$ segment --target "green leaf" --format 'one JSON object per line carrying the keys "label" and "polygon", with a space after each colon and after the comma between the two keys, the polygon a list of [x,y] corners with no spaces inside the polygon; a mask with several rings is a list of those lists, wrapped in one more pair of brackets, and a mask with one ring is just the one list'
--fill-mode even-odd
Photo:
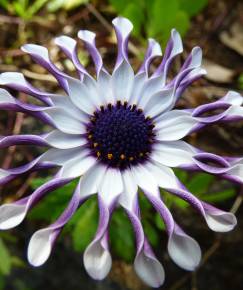
{"label": "green leaf", "polygon": [[191,17],[199,13],[202,9],[206,7],[208,3],[208,0],[179,0],[179,4],[181,9],[184,11]]}
{"label": "green leaf", "polygon": [[11,270],[11,257],[9,252],[2,239],[0,239],[0,272],[4,275],[9,275]]}
{"label": "green leaf", "polygon": [[236,192],[234,188],[231,188],[229,189],[215,193],[211,193],[203,196],[203,199],[208,202],[219,202],[224,201],[233,197],[236,195]]}
{"label": "green leaf", "polygon": [[152,246],[155,247],[158,245],[159,241],[159,233],[157,232],[155,227],[149,222],[145,219],[143,222],[143,226],[145,234]]}
{"label": "green leaf", "polygon": [[177,0],[154,0],[154,1],[150,8],[148,27],[147,31],[149,36],[152,37],[156,37],[159,33],[163,38],[163,40],[168,39],[170,32],[170,31],[173,27],[173,24],[176,18],[176,14],[178,13],[179,6]]}
{"label": "green leaf", "polygon": [[143,10],[141,6],[137,6],[135,3],[132,3],[128,4],[124,11],[122,13],[123,16],[128,18],[133,24],[134,28],[133,32],[137,37],[140,35],[142,23],[143,23],[144,17]]}
{"label": "green leaf", "polygon": [[[28,218],[32,219],[45,220],[49,222],[51,222],[55,220],[62,212],[64,210],[70,199],[72,194],[74,191],[77,184],[77,180],[75,180],[64,186],[63,187],[52,192],[48,195],[38,204],[33,209],[28,217]],[[39,179],[34,179],[31,184],[32,188],[36,189],[42,185],[50,179],[48,178],[37,178]]]}
{"label": "green leaf", "polygon": [[165,230],[165,225],[160,215],[156,212],[155,217],[155,224],[159,230]]}
{"label": "green leaf", "polygon": [[81,251],[83,252],[90,242],[94,236],[95,232],[97,228],[98,220],[98,212],[96,199],[90,199],[83,205],[81,207],[75,215],[70,226],[74,225],[73,226],[72,235],[73,246],[76,251]]}
{"label": "green leaf", "polygon": [[214,179],[214,177],[208,174],[204,173],[196,173],[198,174],[194,175],[186,185],[189,190],[190,191],[194,194],[198,196],[199,196],[204,193],[207,192],[208,189],[210,184],[211,184]]}
{"label": "green leaf", "polygon": [[178,11],[172,24],[172,28],[176,28],[181,35],[182,36],[184,36],[189,28],[190,24],[189,16],[183,11]]}
{"label": "green leaf", "polygon": [[112,249],[116,255],[126,261],[126,262],[131,263],[133,260],[135,254],[134,239],[134,233],[129,219],[128,218],[121,209],[120,209],[115,212],[114,213],[111,221],[110,232],[110,239],[111,241]]}

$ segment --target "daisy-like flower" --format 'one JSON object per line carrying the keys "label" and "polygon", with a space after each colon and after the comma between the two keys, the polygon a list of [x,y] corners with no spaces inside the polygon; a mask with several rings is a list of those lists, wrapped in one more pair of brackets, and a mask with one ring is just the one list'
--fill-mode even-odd
{"label": "daisy-like flower", "polygon": [[215,122],[242,119],[243,113],[243,97],[235,92],[230,92],[220,100],[193,109],[181,110],[173,109],[178,99],[191,83],[206,73],[201,67],[202,52],[198,46],[194,48],[175,78],[171,81],[167,81],[167,74],[173,59],[183,51],[181,39],[177,31],[173,29],[160,66],[151,74],[149,73],[152,60],[162,54],[160,46],[155,40],[150,39],[144,60],[136,75],[128,61],[128,38],[132,28],[130,21],[120,17],[113,20],[118,44],[118,54],[116,64],[111,75],[104,67],[101,56],[95,45],[95,34],[85,30],[79,31],[78,36],[85,44],[94,62],[97,77],[92,77],[82,65],[77,56],[77,42],[70,37],[62,36],[55,39],[56,43],[68,58],[72,60],[79,74],[80,79],[73,78],[60,71],[51,61],[46,48],[33,44],[24,45],[21,49],[30,55],[32,59],[49,71],[57,80],[64,93],[59,95],[43,92],[32,86],[21,73],[10,72],[1,74],[0,84],[35,97],[42,102],[42,106],[22,102],[12,96],[4,89],[0,89],[0,108],[29,114],[54,128],[51,132],[39,136],[33,135],[2,136],[0,140],[0,148],[21,144],[52,147],[44,153],[27,164],[13,169],[0,169],[0,183],[4,184],[25,173],[57,166],[59,170],[52,179],[37,189],[30,195],[10,204],[5,204],[0,207],[0,230],[10,229],[21,223],[30,209],[48,193],[80,176],[79,182],[66,209],[56,222],[47,227],[36,232],[31,238],[28,249],[28,261],[35,266],[40,266],[46,261],[60,232],[76,211],[90,196],[97,194],[100,216],[97,232],[94,239],[86,249],[84,255],[84,265],[89,275],[95,279],[103,279],[109,273],[112,263],[108,240],[108,226],[112,213],[118,205],[123,207],[131,221],[136,235],[137,252],[134,263],[135,271],[144,282],[153,287],[159,287],[164,282],[164,269],[155,256],[144,233],[140,218],[138,196],[139,188],[158,212],[165,223],[168,235],[168,252],[173,261],[182,268],[192,271],[200,264],[201,252],[198,243],[181,229],[164,203],[159,190],[161,188],[187,201],[200,213],[212,231],[225,232],[232,230],[237,223],[234,215],[218,209],[200,200],[189,192],[179,181],[171,168],[175,167],[211,173],[238,183],[243,183],[243,158],[234,158],[222,157],[199,150],[182,140],[185,136]]}

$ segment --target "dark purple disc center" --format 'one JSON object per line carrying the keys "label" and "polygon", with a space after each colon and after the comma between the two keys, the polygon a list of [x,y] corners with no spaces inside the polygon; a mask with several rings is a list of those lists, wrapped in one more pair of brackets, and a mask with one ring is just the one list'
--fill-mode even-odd
{"label": "dark purple disc center", "polygon": [[150,118],[145,118],[145,117],[141,109],[137,109],[136,105],[130,106],[126,103],[117,102],[116,106],[110,105],[106,107],[101,107],[99,111],[96,111],[90,120],[90,122],[87,126],[87,133],[88,143],[93,155],[99,158],[104,163],[110,165],[108,166],[124,169],[132,165],[144,162],[148,157],[148,155],[151,151],[151,147],[154,140],[154,134],[153,130],[154,126]]}

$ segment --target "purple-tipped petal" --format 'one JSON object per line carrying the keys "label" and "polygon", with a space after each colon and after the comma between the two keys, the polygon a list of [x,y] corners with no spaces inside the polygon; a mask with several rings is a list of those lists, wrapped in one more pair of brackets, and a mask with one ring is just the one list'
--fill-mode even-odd
{"label": "purple-tipped petal", "polygon": [[61,71],[51,62],[47,48],[44,47],[39,45],[33,44],[26,44],[21,47],[22,51],[26,52],[27,53],[31,56],[33,60],[46,69],[56,78],[65,91],[67,91],[67,87],[66,78],[68,76]]}
{"label": "purple-tipped petal", "polygon": [[37,118],[51,126],[53,126],[53,124],[49,117],[43,112],[43,107],[38,106],[24,103],[15,98],[7,91],[3,89],[0,89],[0,109],[3,110],[8,110],[25,113]]}
{"label": "purple-tipped petal", "polygon": [[182,42],[181,38],[178,32],[174,29],[171,32],[171,37],[167,45],[163,59],[160,65],[157,69],[152,76],[155,77],[159,76],[160,74],[163,78],[163,84],[165,84],[168,71],[171,64],[173,60],[178,54],[182,53],[183,49]]}
{"label": "purple-tipped petal", "polygon": [[100,217],[98,229],[96,235],[94,239],[91,243],[86,249],[84,253],[83,259],[85,268],[88,273],[91,277],[95,279],[100,280],[104,279],[108,274],[111,268],[112,263],[112,259],[109,251],[108,244],[108,226],[111,212],[111,208],[106,204],[102,198],[99,198]]}
{"label": "purple-tipped petal", "polygon": [[139,217],[138,208],[138,202],[136,197],[135,199],[135,204],[136,204],[134,209],[127,208],[125,207],[126,211],[131,222],[133,226],[134,231],[136,235],[137,253],[134,262],[134,267],[137,274],[144,282],[151,287],[158,287],[162,285],[164,281],[165,273],[164,275],[164,270],[161,264],[157,259],[154,254],[144,234],[142,225]]}
{"label": "purple-tipped petal", "polygon": [[198,266],[200,262],[201,258],[201,252],[200,248],[198,244],[195,240],[184,233],[178,226],[175,222],[170,212],[163,202],[160,197],[157,197],[147,192],[145,194],[158,212],[165,223],[169,238],[168,239],[168,251],[170,256],[175,263],[182,268],[186,270],[191,271],[195,270]]}
{"label": "purple-tipped petal", "polygon": [[79,191],[79,185],[75,191],[72,198],[69,203],[67,207],[60,217],[57,220],[57,221],[48,227],[40,230],[34,233],[29,243],[27,256],[30,264],[36,267],[40,266],[46,262],[50,255],[54,244],[58,236],[65,225],[69,221],[80,205],[81,201]]}
{"label": "purple-tipped petal", "polygon": [[7,73],[2,73],[0,76],[0,84],[6,86],[15,90],[20,91],[33,96],[44,102],[48,104],[51,104],[51,100],[49,98],[50,94],[43,92],[39,90],[34,87],[27,81],[22,73],[12,72],[5,72]]}
{"label": "purple-tipped petal", "polygon": [[116,17],[112,22],[113,25],[115,30],[117,39],[118,51],[117,59],[115,69],[125,60],[128,64],[129,63],[128,56],[128,42],[129,36],[133,28],[133,26],[131,22],[126,18],[120,17]]}
{"label": "purple-tipped petal", "polygon": [[20,200],[14,203],[9,204],[5,204],[1,206],[0,207],[0,229],[3,230],[9,229],[14,227],[18,225],[22,222],[30,208],[32,207],[42,198],[48,193],[64,185],[69,182],[70,182],[70,179],[54,179],[46,183],[41,186],[36,190],[28,197]]}
{"label": "purple-tipped petal", "polygon": [[159,57],[157,56],[162,56],[162,53],[161,48],[158,42],[151,38],[149,38],[148,41],[148,47],[145,55],[144,60],[142,64],[137,73],[138,74],[144,73],[145,72],[147,76],[149,75],[149,71],[150,65],[154,58]]}
{"label": "purple-tipped petal", "polygon": [[204,212],[205,210],[205,216],[207,223],[211,229],[217,232],[227,232],[233,230],[237,223],[237,220],[234,214],[229,212],[225,212],[212,206],[208,204],[203,202]]}
{"label": "purple-tipped petal", "polygon": [[199,244],[192,238],[186,234],[182,230],[179,226],[175,224],[173,232],[169,238],[168,245],[168,251],[170,256],[175,263],[182,268],[189,271],[194,271],[198,266],[201,260],[201,250]]}
{"label": "purple-tipped petal", "polygon": [[87,30],[80,30],[78,33],[78,37],[82,40],[84,41],[85,45],[91,56],[95,65],[96,71],[96,75],[98,76],[100,72],[103,67],[103,61],[101,56],[96,46],[95,41],[95,37],[96,37],[95,33],[92,32]]}
{"label": "purple-tipped petal", "polygon": [[84,75],[88,75],[88,73],[84,67],[80,62],[78,58],[77,51],[77,41],[70,37],[63,35],[56,38],[55,39],[55,44],[59,46],[64,53],[66,54],[69,59],[71,59],[74,65],[78,71],[80,75],[81,80],[82,79]]}

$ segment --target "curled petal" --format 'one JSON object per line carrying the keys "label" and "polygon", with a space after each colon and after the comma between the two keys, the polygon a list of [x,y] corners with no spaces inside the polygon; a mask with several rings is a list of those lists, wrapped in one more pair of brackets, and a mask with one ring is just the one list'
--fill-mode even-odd
{"label": "curled petal", "polygon": [[96,37],[95,33],[92,32],[87,30],[80,30],[78,33],[78,37],[82,40],[83,40],[93,60],[95,65],[96,71],[97,77],[103,67],[103,61],[101,56],[96,46],[95,41],[95,37]]}
{"label": "curled petal", "polygon": [[160,65],[152,76],[155,77],[161,75],[163,78],[163,84],[165,84],[166,79],[167,75],[170,65],[173,60],[178,54],[182,53],[183,49],[182,42],[181,38],[178,32],[174,29],[171,32],[171,37],[167,45],[165,53],[162,61]]}
{"label": "curled petal", "polygon": [[55,38],[55,42],[62,50],[67,56],[70,60],[71,59],[74,65],[80,74],[81,80],[83,76],[84,75],[89,74],[80,62],[78,58],[77,51],[77,41],[70,37],[63,35],[62,36]]}
{"label": "curled petal", "polygon": [[[134,267],[137,274],[143,281],[151,287],[158,287],[162,285],[164,281],[165,273],[164,275],[164,270],[162,266],[155,256],[144,234],[141,222],[139,218],[138,208],[131,210],[129,208],[125,208],[127,212],[128,216],[132,223],[136,236],[137,252],[134,263]],[[137,197],[136,199],[136,205],[137,203]]]}
{"label": "curled petal", "polygon": [[38,106],[24,103],[13,97],[10,93],[3,89],[0,89],[0,109],[3,110],[9,110],[13,111],[26,113],[36,118],[37,118],[51,126],[53,126],[53,124],[49,117],[43,111],[43,107]]}
{"label": "curled petal", "polygon": [[225,212],[214,207],[206,203],[202,203],[205,211],[205,216],[207,223],[211,229],[217,232],[227,232],[233,230],[237,223],[237,222],[236,218],[234,214],[229,212]]}
{"label": "curled petal", "polygon": [[170,256],[175,263],[182,268],[189,271],[194,271],[198,266],[201,260],[201,251],[200,247],[196,241],[192,238],[186,234],[175,224],[173,232],[169,238],[168,245],[168,251]]}
{"label": "curled petal", "polygon": [[65,225],[71,218],[81,203],[79,192],[79,185],[75,191],[71,200],[70,200],[69,204],[65,210],[55,223],[46,228],[40,230],[35,233],[31,238],[28,248],[28,259],[30,263],[34,266],[41,266],[49,257],[54,244],[58,236]]}
{"label": "curled petal", "polygon": [[48,104],[51,104],[49,97],[50,94],[43,92],[39,90],[34,87],[28,82],[27,81],[22,73],[12,72],[5,72],[7,73],[2,73],[0,76],[0,84],[8,87],[25,93],[34,96],[40,100]]}
{"label": "curled petal", "polygon": [[36,190],[28,197],[11,204],[5,204],[1,206],[0,207],[0,229],[3,230],[9,229],[14,227],[18,225],[22,222],[30,208],[40,200],[45,195],[50,192],[60,187],[69,182],[70,182],[70,179],[53,179],[40,187]]}
{"label": "curled petal", "polygon": [[137,74],[140,74],[145,72],[148,77],[149,72],[149,68],[151,63],[155,57],[162,56],[162,53],[161,48],[158,42],[151,38],[149,38],[148,43],[148,47],[145,55],[144,60]]}
{"label": "curled petal", "polygon": [[99,222],[98,230],[94,239],[91,243],[86,249],[83,256],[84,264],[86,270],[91,277],[95,279],[100,280],[104,279],[108,274],[111,268],[112,261],[108,246],[108,234],[107,230],[110,217],[110,213],[111,209],[107,206],[101,198],[99,198],[100,217]]}
{"label": "curled petal", "polygon": [[133,28],[133,26],[131,22],[127,19],[122,17],[116,17],[112,22],[116,33],[117,39],[118,48],[118,52],[116,64],[116,69],[124,60],[128,63],[129,63],[128,56],[128,42],[129,36]]}
{"label": "curled petal", "polygon": [[200,248],[198,244],[195,240],[184,233],[178,226],[175,222],[170,212],[161,199],[150,194],[146,192],[146,195],[149,199],[164,221],[169,236],[168,243],[168,251],[170,256],[175,263],[182,268],[186,270],[191,271],[195,270],[198,266],[200,262],[201,258],[201,252]]}
{"label": "curled petal", "polygon": [[66,90],[67,90],[67,86],[66,79],[64,79],[68,76],[66,75],[62,72],[51,62],[47,48],[44,47],[39,45],[33,44],[26,44],[21,47],[22,51],[23,51],[29,54],[32,58],[35,61],[40,65],[49,71],[58,81],[61,86]]}

